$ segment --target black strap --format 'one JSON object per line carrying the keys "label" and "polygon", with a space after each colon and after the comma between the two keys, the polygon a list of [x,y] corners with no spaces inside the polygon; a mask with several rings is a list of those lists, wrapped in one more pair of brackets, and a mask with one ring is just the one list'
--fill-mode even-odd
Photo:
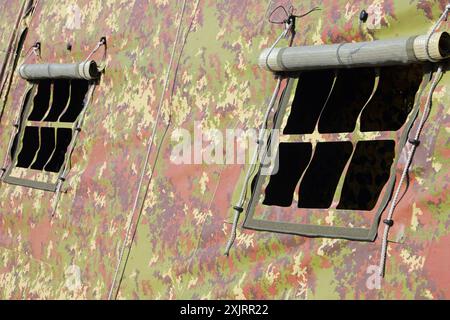
{"label": "black strap", "polygon": [[420,140],[414,139],[408,139],[408,142],[413,145],[416,146],[416,147],[420,145]]}

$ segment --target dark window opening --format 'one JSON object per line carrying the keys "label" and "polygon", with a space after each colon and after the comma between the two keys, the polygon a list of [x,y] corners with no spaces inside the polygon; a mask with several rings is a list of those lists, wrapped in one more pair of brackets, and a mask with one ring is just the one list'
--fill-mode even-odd
{"label": "dark window opening", "polygon": [[392,140],[380,140],[376,141],[362,141],[358,142],[345,179],[340,201],[336,209],[359,210],[372,210],[376,204],[381,191],[388,180],[390,175],[390,171],[395,155],[395,142]]}
{"label": "dark window opening", "polygon": [[57,121],[59,117],[66,107],[69,99],[70,91],[70,80],[60,80],[53,83],[53,97],[51,106],[47,116],[45,117],[44,121],[51,121],[49,122]]}
{"label": "dark window opening", "polygon": [[268,205],[272,205],[284,207],[288,207],[292,204],[295,188],[299,180],[310,160],[312,149],[312,145],[309,143],[280,143],[278,153],[279,164],[277,173],[271,176],[265,191],[265,196],[263,204]]}
{"label": "dark window opening", "polygon": [[373,68],[356,68],[354,69],[345,69],[339,70],[333,90],[320,118],[318,128],[320,133],[335,133],[352,132],[356,126],[356,122],[360,113],[371,94],[373,90],[375,82],[375,72]]}
{"label": "dark window opening", "polygon": [[34,121],[41,121],[47,112],[49,106],[51,87],[51,81],[47,80],[44,80],[39,82],[37,90],[37,94],[35,96],[33,100],[33,108],[27,120]]}
{"label": "dark window opening", "polygon": [[335,75],[334,70],[322,70],[318,71],[311,71],[302,73],[299,78],[294,99],[292,105],[290,114],[283,132],[285,134],[305,134],[312,133],[316,126],[319,116],[332,88]]}
{"label": "dark window opening", "polygon": [[64,162],[66,153],[72,137],[72,130],[65,128],[57,128],[55,140],[55,129],[53,128],[26,127],[23,140],[23,145],[20,153],[18,157],[17,167],[30,168],[36,170],[43,170],[51,172],[59,172]]}
{"label": "dark window opening", "polygon": [[69,105],[67,109],[60,119],[61,122],[74,122],[77,118],[81,112],[84,106],[84,99],[87,93],[88,89],[88,82],[83,80],[72,80],[71,87],[71,92]]}
{"label": "dark window opening", "polygon": [[18,156],[17,167],[25,168],[29,168],[34,158],[39,147],[39,127],[26,127],[24,132],[23,141],[22,147]]}
{"label": "dark window opening", "polygon": [[423,75],[422,66],[418,65],[410,66],[398,66],[381,68],[378,88],[374,96],[364,110],[361,116],[361,131],[395,131],[401,128],[405,122],[414,105],[415,97],[421,83]]}
{"label": "dark window opening", "polygon": [[57,129],[56,146],[55,151],[52,157],[45,167],[45,171],[55,172],[59,172],[64,162],[66,153],[69,145],[72,138],[72,130],[64,128]]}
{"label": "dark window opening", "polygon": [[[333,70],[316,70],[285,75],[293,82],[298,75],[297,87],[289,86],[288,94],[283,94],[278,107],[284,111],[287,104],[292,100],[291,110],[279,115],[283,119],[287,119],[279,145],[279,171],[275,174],[265,178],[252,189],[252,195],[244,224],[245,228],[306,236],[339,238],[374,242],[380,218],[394,188],[396,171],[394,165],[400,156],[396,151],[396,145],[403,145],[414,122],[412,118],[420,108],[420,103],[416,99],[417,91],[425,89],[429,73],[420,65],[374,68],[362,68]],[[337,214],[338,220],[330,224],[326,217],[331,210]],[[266,215],[273,207],[267,206],[276,206],[275,215],[267,219]],[[260,205],[262,194],[265,198]],[[362,135],[360,131],[370,133]]]}
{"label": "dark window opening", "polygon": [[41,127],[40,130],[40,147],[36,159],[32,165],[30,169],[38,170],[42,170],[52,154],[55,149],[55,129],[51,128]]}
{"label": "dark window opening", "polygon": [[[84,100],[89,87],[89,82],[85,80],[70,80],[61,79],[52,81],[46,80],[38,81],[36,90],[30,90],[26,95],[21,113],[21,133],[17,134],[13,141],[12,152],[13,158],[17,149],[19,151],[16,162],[16,166],[30,169],[56,173],[60,171],[64,164],[68,148],[72,140],[72,129],[69,125],[61,123],[74,123],[84,108]],[[29,100],[31,110],[27,120],[33,121],[33,126],[29,126],[24,120],[25,110]],[[23,137],[21,142],[19,139],[23,131]],[[35,92],[32,98],[31,92]],[[51,127],[48,123],[52,123]],[[16,148],[20,145],[20,149]]]}
{"label": "dark window opening", "polygon": [[299,195],[298,208],[330,208],[337,185],[344,169],[353,150],[353,146],[351,142],[329,142],[327,143],[318,143],[312,160],[299,186]]}

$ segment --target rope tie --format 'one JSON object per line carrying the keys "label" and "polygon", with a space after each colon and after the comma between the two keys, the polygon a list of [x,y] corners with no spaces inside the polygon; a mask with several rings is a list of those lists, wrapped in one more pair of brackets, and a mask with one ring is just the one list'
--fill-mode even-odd
{"label": "rope tie", "polygon": [[[443,65],[440,64],[430,88],[425,107],[417,128],[414,138],[409,138],[408,141],[412,147],[409,151],[406,163],[396,190],[395,191],[388,213],[387,219],[383,220],[385,226],[382,240],[379,267],[379,276],[384,278],[387,255],[388,238],[390,229],[394,224],[393,215],[399,200],[399,195],[403,184],[407,176],[416,150],[420,143],[420,135],[431,110],[433,94],[443,74]],[[430,57],[429,47],[429,43],[432,36],[440,26],[443,21],[448,19],[448,15],[450,11],[450,4],[447,4],[443,12],[432,28],[428,35],[426,46],[426,50],[429,60],[433,62],[437,62]]]}
{"label": "rope tie", "polygon": [[[271,99],[269,103],[259,132],[259,136],[257,140],[257,147],[253,155],[253,158],[245,177],[243,186],[238,203],[232,208],[235,212],[230,236],[225,249],[225,255],[228,256],[236,238],[237,234],[237,228],[240,215],[244,210],[244,203],[246,202],[248,185],[249,185],[252,174],[256,166],[256,162],[260,155],[261,148],[266,140],[264,135],[267,125],[271,110],[272,110],[280,90],[282,78],[278,77],[277,83]],[[282,38],[286,38],[290,34],[289,46],[292,46],[296,31],[295,32],[296,26],[295,27],[296,18],[301,18],[321,9],[317,7],[315,7],[305,13],[295,16],[293,7],[291,5],[288,10],[283,6],[277,6],[270,14],[268,20],[270,23],[277,24],[284,24],[285,29],[277,38],[270,48],[266,58],[266,67],[273,72],[268,63],[268,59],[271,53]],[[272,17],[277,10],[283,10],[285,15],[285,19],[278,21],[272,19]]]}
{"label": "rope tie", "polygon": [[88,55],[84,61],[85,62],[89,61],[92,56],[103,46],[105,46],[105,49],[102,60],[103,59],[104,61],[106,58],[106,48],[107,46],[106,41],[106,37],[102,37],[95,47],[94,48]]}
{"label": "rope tie", "polygon": [[270,55],[280,40],[286,37],[290,29],[292,28],[293,24],[292,22],[286,22],[285,26],[285,30],[281,33],[275,41],[270,48],[268,53],[266,57],[266,65],[267,69],[273,72],[275,71],[269,66],[268,60]]}
{"label": "rope tie", "polygon": [[29,48],[27,52],[21,65],[25,64],[32,54],[39,60],[41,60],[41,44],[40,42],[36,42],[33,46]]}
{"label": "rope tie", "polygon": [[440,17],[436,22],[429,33],[426,42],[426,51],[427,59],[432,62],[437,62],[439,61],[431,57],[429,46],[431,39],[432,35],[436,32],[442,23],[443,21],[447,21],[450,10],[450,4],[447,4],[443,12]]}
{"label": "rope tie", "polygon": [[[291,38],[289,46],[292,46],[292,43],[295,36],[295,24],[296,18],[301,18],[306,16],[315,11],[322,10],[318,7],[315,7],[304,13],[299,15],[295,15],[292,5],[287,10],[284,6],[280,5],[275,8],[269,15],[268,21],[273,24],[284,24],[285,29],[279,36],[275,41],[270,48],[268,53],[266,57],[266,66],[268,70],[274,72],[274,70],[269,66],[268,61],[270,55],[274,49],[281,39],[286,38],[291,32]],[[285,19],[279,21],[271,19],[276,11],[280,11],[278,10],[282,9],[285,15]]]}
{"label": "rope tie", "polygon": [[104,47],[104,49],[102,59],[102,63],[101,64],[97,66],[100,73],[104,71],[106,67],[107,47],[107,42],[106,37],[103,36],[96,45],[92,51],[91,51],[83,62],[85,63],[89,61],[94,54],[102,47]]}
{"label": "rope tie", "polygon": [[[225,251],[225,255],[228,256],[236,238],[237,232],[237,227],[240,215],[244,210],[243,206],[246,199],[247,191],[251,176],[254,170],[255,164],[260,152],[261,144],[259,144],[254,152],[250,166],[246,174],[243,187],[241,191],[240,197],[238,203],[232,208],[235,212],[230,237],[227,243]],[[278,80],[271,99],[266,110],[263,123],[260,129],[258,141],[262,141],[264,138],[264,129],[266,129],[267,122],[271,111],[274,105],[280,89],[282,80],[280,77]]]}
{"label": "rope tie", "polygon": [[[75,133],[72,139],[72,141],[68,148],[67,153],[67,160],[69,164],[75,147],[78,135],[81,131],[81,127],[83,122],[87,107],[89,105],[93,95],[94,90],[96,85],[92,84],[89,92],[84,102],[84,106],[82,111],[76,123],[75,128]],[[61,192],[63,185],[70,170],[71,165],[66,164],[58,179],[57,185],[55,191],[55,197],[53,202],[52,209],[51,217],[53,218],[56,214],[61,196]]]}
{"label": "rope tie", "polygon": [[[91,84],[90,90],[84,102],[83,101],[84,106],[82,111],[79,117],[76,122],[74,131],[75,131],[74,137],[72,138],[72,142],[69,146],[67,154],[68,156],[68,162],[69,162],[75,148],[77,138],[81,131],[82,123],[83,123],[87,107],[90,104],[96,84]],[[55,198],[53,202],[51,217],[53,218],[56,214],[61,196],[61,192],[62,188],[71,167],[66,165],[58,179],[58,180],[55,192]],[[107,49],[107,44],[106,37],[102,37],[96,45],[83,62],[89,61],[94,54],[103,46],[105,47],[102,59],[103,63],[106,59]],[[99,68],[100,72],[104,70],[105,66]]]}
{"label": "rope tie", "polygon": [[[236,239],[238,222],[241,214],[244,210],[244,206],[247,196],[247,191],[251,176],[256,166],[257,159],[260,155],[261,148],[265,140],[264,133],[267,125],[271,110],[272,110],[280,90],[282,78],[278,77],[277,83],[270,101],[267,108],[261,125],[257,142],[257,147],[253,154],[252,160],[246,174],[238,203],[233,207],[234,215],[231,232],[224,253],[227,257]],[[268,64],[268,58],[270,54],[281,39],[286,37],[291,32],[291,39],[289,44],[291,47],[295,32],[295,16],[292,15],[292,6],[290,10],[290,16],[287,10],[282,6],[277,6],[271,13],[268,19],[270,23],[279,24],[284,24],[285,27],[283,31],[277,38],[270,48],[267,56],[266,57],[266,65],[268,69],[272,71]],[[279,22],[271,19],[272,16],[277,9],[282,9],[286,15],[286,19]],[[315,11],[313,10],[309,12]]]}
{"label": "rope tie", "polygon": [[387,254],[388,238],[390,229],[394,224],[393,217],[394,211],[398,203],[398,200],[401,188],[407,176],[416,150],[420,143],[419,139],[426,121],[430,113],[432,104],[432,96],[443,74],[443,65],[441,64],[438,69],[430,88],[423,113],[420,120],[415,134],[413,139],[409,139],[408,141],[412,146],[408,153],[408,157],[399,182],[394,194],[388,213],[387,218],[383,222],[385,225],[382,241],[380,258],[379,269],[379,276],[384,277]]}

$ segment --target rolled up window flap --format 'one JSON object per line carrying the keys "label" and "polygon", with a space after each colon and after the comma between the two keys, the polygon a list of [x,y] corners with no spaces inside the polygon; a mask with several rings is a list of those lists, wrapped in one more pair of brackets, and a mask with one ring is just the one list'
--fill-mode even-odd
{"label": "rolled up window flap", "polygon": [[58,79],[79,79],[90,80],[97,79],[100,75],[97,64],[94,60],[88,60],[80,63],[62,64],[47,63],[41,64],[24,64],[20,66],[19,73],[22,78],[26,80]]}
{"label": "rolled up window flap", "polygon": [[409,64],[429,61],[434,62],[448,58],[450,54],[450,35],[446,32],[438,32],[431,35],[425,35],[387,40],[379,40],[370,42],[346,43],[327,45],[293,47],[269,49],[264,50],[260,55],[258,64],[261,68],[275,72],[290,71],[352,67],[370,67]]}

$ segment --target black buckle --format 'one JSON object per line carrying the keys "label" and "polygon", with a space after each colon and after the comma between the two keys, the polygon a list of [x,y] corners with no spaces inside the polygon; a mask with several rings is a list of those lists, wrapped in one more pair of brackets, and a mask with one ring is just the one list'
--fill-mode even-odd
{"label": "black buckle", "polygon": [[419,147],[420,141],[416,139],[408,139],[408,142],[417,147],[418,145]]}
{"label": "black buckle", "polygon": [[391,219],[384,219],[383,222],[384,223],[389,226],[392,227],[394,225],[394,221]]}
{"label": "black buckle", "polygon": [[369,15],[368,14],[366,10],[362,10],[360,13],[359,18],[360,21],[364,23],[367,21]]}

